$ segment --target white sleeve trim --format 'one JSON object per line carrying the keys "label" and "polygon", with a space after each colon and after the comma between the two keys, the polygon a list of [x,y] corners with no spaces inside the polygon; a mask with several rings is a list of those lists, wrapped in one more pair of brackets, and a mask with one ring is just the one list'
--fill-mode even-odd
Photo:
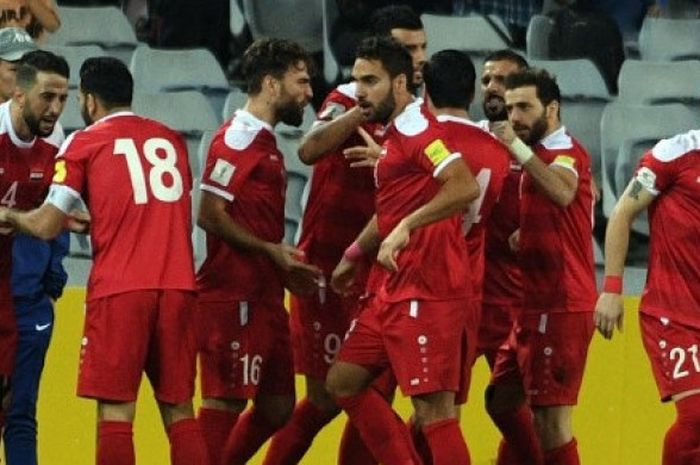
{"label": "white sleeve trim", "polygon": [[654,196],[658,196],[660,192],[655,186],[656,179],[656,175],[650,168],[646,167],[641,167],[637,172],[634,177],[635,180],[641,184],[643,188]]}
{"label": "white sleeve trim", "polygon": [[557,161],[550,163],[550,166],[556,166],[564,168],[574,173],[577,178],[579,177],[579,174],[577,170],[573,167],[569,165],[563,163],[555,162]]}
{"label": "white sleeve trim", "polygon": [[453,153],[447,157],[436,166],[433,172],[433,177],[437,177],[442,171],[445,167],[455,160],[458,159],[462,157],[461,153],[456,152],[458,153]]}
{"label": "white sleeve trim", "polygon": [[72,210],[79,206],[82,199],[79,193],[70,187],[65,185],[52,184],[46,198],[45,203],[48,203],[54,206],[66,214],[70,214]]}
{"label": "white sleeve trim", "polygon": [[200,189],[214,194],[225,199],[230,202],[233,202],[235,196],[222,189],[202,183],[200,186]]}

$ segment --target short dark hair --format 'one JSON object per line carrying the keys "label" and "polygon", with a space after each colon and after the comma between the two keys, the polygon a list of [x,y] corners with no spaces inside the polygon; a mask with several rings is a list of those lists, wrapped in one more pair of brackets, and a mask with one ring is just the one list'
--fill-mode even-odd
{"label": "short dark hair", "polygon": [[370,18],[370,30],[373,35],[391,35],[391,30],[394,29],[420,30],[425,29],[419,15],[408,5],[389,5],[375,11]]}
{"label": "short dark hair", "polygon": [[36,77],[39,72],[55,73],[69,80],[69,66],[67,62],[63,57],[47,51],[41,50],[35,50],[24,54],[18,63],[16,74],[16,84],[23,89],[30,89],[36,82]]}
{"label": "short dark hair", "polygon": [[267,75],[271,75],[277,79],[281,79],[291,66],[294,66],[301,61],[305,64],[310,74],[312,70],[312,61],[307,51],[300,45],[295,42],[286,39],[265,38],[254,41],[244,53],[242,64],[242,72],[246,79],[248,94],[255,95],[261,92],[263,78]]}
{"label": "short dark hair", "polygon": [[529,67],[527,60],[521,55],[513,50],[507,49],[501,49],[491,53],[485,57],[484,62],[495,61],[509,61],[517,65],[520,69],[524,69]]}
{"label": "short dark hair", "polygon": [[104,57],[92,57],[85,60],[82,65],[80,71],[80,88],[82,92],[92,94],[97,97],[108,110],[112,108],[119,107],[130,106],[132,101],[133,93],[133,78],[127,66],[121,61],[112,57],[102,56]]}
{"label": "short dark hair", "polygon": [[408,90],[412,91],[413,73],[413,65],[411,56],[407,49],[400,43],[389,36],[375,36],[364,39],[360,44],[356,53],[356,58],[370,60],[375,60],[380,61],[392,79],[403,73],[406,77]]}
{"label": "short dark hair", "polygon": [[544,69],[532,68],[529,68],[507,75],[504,83],[506,90],[510,90],[530,86],[535,86],[537,96],[543,106],[549,105],[552,101],[561,102],[561,93],[555,77],[551,75]]}
{"label": "short dark hair", "polygon": [[474,97],[476,74],[475,68],[468,54],[457,50],[443,50],[432,55],[431,59],[426,64],[423,72],[427,92],[436,108],[459,108],[468,109]]}

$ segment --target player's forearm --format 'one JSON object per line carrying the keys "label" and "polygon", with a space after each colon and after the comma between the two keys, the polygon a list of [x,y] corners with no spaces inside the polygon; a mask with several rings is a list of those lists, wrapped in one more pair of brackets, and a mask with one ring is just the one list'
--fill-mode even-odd
{"label": "player's forearm", "polygon": [[548,166],[538,157],[534,156],[526,163],[523,166],[542,193],[543,193],[551,200],[558,205],[565,208],[574,200],[576,193],[577,185],[571,185],[564,181],[561,173],[557,172],[557,169]]}
{"label": "player's forearm", "polygon": [[352,135],[362,123],[364,119],[358,106],[352,109],[329,122],[318,124],[308,132],[302,139],[298,151],[298,155],[301,161],[306,164],[313,164],[326,154],[338,147]]}
{"label": "player's forearm", "polygon": [[233,248],[244,252],[256,254],[262,253],[266,253],[269,243],[259,238],[231,219],[225,211],[221,211],[209,212],[204,209],[200,209],[197,222],[198,226],[208,233],[219,238]]}
{"label": "player's forearm", "polygon": [[480,192],[480,188],[465,166],[464,169],[467,173],[460,173],[445,180],[436,195],[427,203],[403,219],[402,223],[411,231],[426,225],[431,224],[467,210],[470,203],[478,198]]}
{"label": "player's forearm", "polygon": [[360,233],[357,237],[356,242],[365,254],[376,252],[380,243],[380,239],[376,214],[374,215]]}
{"label": "player's forearm", "polygon": [[11,225],[17,231],[25,233],[34,236],[43,240],[50,240],[58,236],[62,229],[62,222],[56,220],[47,214],[46,205],[37,209],[27,212],[9,209],[5,215],[5,221]]}
{"label": "player's forearm", "polygon": [[29,0],[28,5],[37,22],[45,29],[50,32],[55,32],[60,28],[61,24],[59,15],[53,6],[48,4],[45,0]]}
{"label": "player's forearm", "polygon": [[628,251],[631,225],[634,220],[634,214],[623,208],[619,205],[613,210],[606,229],[605,242],[605,276],[622,276],[624,271],[624,267]]}

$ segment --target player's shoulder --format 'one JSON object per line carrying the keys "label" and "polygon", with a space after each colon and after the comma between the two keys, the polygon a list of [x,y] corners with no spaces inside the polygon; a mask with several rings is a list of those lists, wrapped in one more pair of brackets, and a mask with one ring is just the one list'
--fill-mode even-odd
{"label": "player's shoulder", "polygon": [[423,105],[423,99],[417,99],[408,105],[394,120],[394,125],[399,135],[406,137],[413,137],[421,135],[426,135],[432,131],[437,131],[437,124],[431,125],[431,119]]}
{"label": "player's shoulder", "polygon": [[234,151],[242,151],[252,149],[261,138],[266,138],[273,137],[273,129],[270,124],[259,119],[250,113],[244,110],[236,110],[233,117],[219,129],[215,135],[215,141],[222,144],[227,148]]}
{"label": "player's shoulder", "polygon": [[650,150],[650,156],[659,161],[668,163],[679,159],[690,154],[697,154],[700,149],[700,130],[692,130],[660,141]]}
{"label": "player's shoulder", "polygon": [[355,105],[358,99],[357,94],[357,82],[348,82],[350,83],[340,84],[329,93],[324,102],[333,102],[348,105]]}

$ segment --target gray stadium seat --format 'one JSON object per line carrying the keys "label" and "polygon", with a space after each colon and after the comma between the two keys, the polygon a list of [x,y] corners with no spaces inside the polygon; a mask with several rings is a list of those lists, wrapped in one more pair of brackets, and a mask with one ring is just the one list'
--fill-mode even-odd
{"label": "gray stadium seat", "polygon": [[239,89],[234,89],[230,91],[226,98],[222,112],[222,119],[225,121],[232,117],[235,110],[242,108],[245,104],[248,98],[247,93]]}
{"label": "gray stadium seat", "polygon": [[47,35],[46,45],[99,45],[110,55],[118,58],[128,64],[132,51],[138,44],[135,33],[127,18],[118,7],[69,7],[65,6],[59,8],[59,15],[61,19],[61,28],[54,33]]}
{"label": "gray stadium seat", "polygon": [[179,92],[151,94],[143,93],[135,93],[132,107],[136,113],[157,120],[182,133],[186,140],[189,154],[197,153],[202,135],[205,131],[216,130],[219,125],[218,119],[205,96],[196,91],[185,91]]}
{"label": "gray stadium seat", "polygon": [[62,113],[59,120],[64,129],[65,134],[67,135],[77,130],[85,127],[85,123],[81,115],[77,95],[73,91],[68,97]]}
{"label": "gray stadium seat", "polygon": [[[615,175],[618,163],[630,163],[630,160],[619,160],[621,148],[627,144],[630,149],[623,149],[623,156],[631,156],[635,152],[631,149],[636,144],[649,144],[652,139],[659,140],[700,126],[700,113],[692,111],[682,104],[646,105],[634,105],[617,102],[608,105],[604,110],[601,120],[601,149],[603,182],[601,187],[603,192],[603,213],[608,218],[621,193],[615,184]],[[639,232],[648,233],[648,226],[644,217],[633,224],[634,229]]]}
{"label": "gray stadium seat", "polygon": [[192,210],[193,225],[192,238],[195,267],[198,270],[206,257],[206,232],[196,224],[201,193],[200,186],[203,169],[207,154],[213,137],[214,131],[204,131],[194,158],[190,152],[190,162],[193,169]]}
{"label": "gray stadium seat", "polygon": [[284,242],[291,245],[296,245],[298,238],[298,231],[300,230],[298,221],[291,218],[285,218],[285,233]]}
{"label": "gray stadium seat", "polygon": [[270,37],[290,39],[299,43],[307,50],[311,52],[322,52],[322,0],[307,0],[303,2],[296,0],[243,0],[243,12],[254,40],[264,37]]}
{"label": "gray stadium seat", "polygon": [[562,120],[573,136],[579,140],[590,153],[592,160],[592,171],[597,181],[600,181],[601,168],[600,139],[600,118],[606,104],[612,99],[604,80],[597,68],[589,59],[575,59],[573,60],[530,60],[531,66],[543,68],[555,75],[562,94],[562,108],[561,112]]}
{"label": "gray stadium seat", "polygon": [[323,60],[323,73],[325,81],[328,85],[332,85],[341,80],[350,76],[351,71],[350,67],[344,67],[339,64],[332,49],[330,38],[331,31],[331,27],[339,15],[336,0],[323,0],[322,7],[322,17],[323,21],[322,26]]}
{"label": "gray stadium seat", "polygon": [[79,72],[83,62],[88,58],[108,55],[99,45],[45,45],[43,49],[64,57],[68,63],[70,69],[69,88],[76,89],[79,85],[80,79]]}
{"label": "gray stadium seat", "polygon": [[130,69],[133,75],[137,91],[152,93],[188,90],[198,90],[207,96],[216,114],[221,114],[226,96],[230,90],[230,86],[226,77],[218,62],[212,53],[204,48],[181,50],[170,50],[154,49],[142,44],[133,53],[130,64]]}
{"label": "gray stadium seat", "polygon": [[700,98],[700,61],[694,60],[671,62],[658,62],[634,60],[626,60],[623,64],[618,79],[619,101],[628,103],[647,104],[672,103],[676,102],[689,104],[693,107],[696,107]]}
{"label": "gray stadium seat", "polygon": [[554,24],[550,17],[543,15],[533,15],[530,20],[526,33],[526,49],[528,59],[547,59],[550,57],[549,52],[549,37]]}
{"label": "gray stadium seat", "polygon": [[428,51],[429,55],[444,49],[456,49],[465,51],[472,55],[485,55],[490,52],[508,47],[509,45],[482,16],[447,16],[428,14],[423,14],[421,18],[428,38]]}
{"label": "gray stadium seat", "polygon": [[652,61],[673,61],[700,58],[700,19],[674,19],[645,17],[638,39],[641,59]]}
{"label": "gray stadium seat", "polygon": [[235,38],[240,38],[243,34],[247,25],[243,11],[243,5],[242,0],[230,0],[230,30],[232,34]]}

